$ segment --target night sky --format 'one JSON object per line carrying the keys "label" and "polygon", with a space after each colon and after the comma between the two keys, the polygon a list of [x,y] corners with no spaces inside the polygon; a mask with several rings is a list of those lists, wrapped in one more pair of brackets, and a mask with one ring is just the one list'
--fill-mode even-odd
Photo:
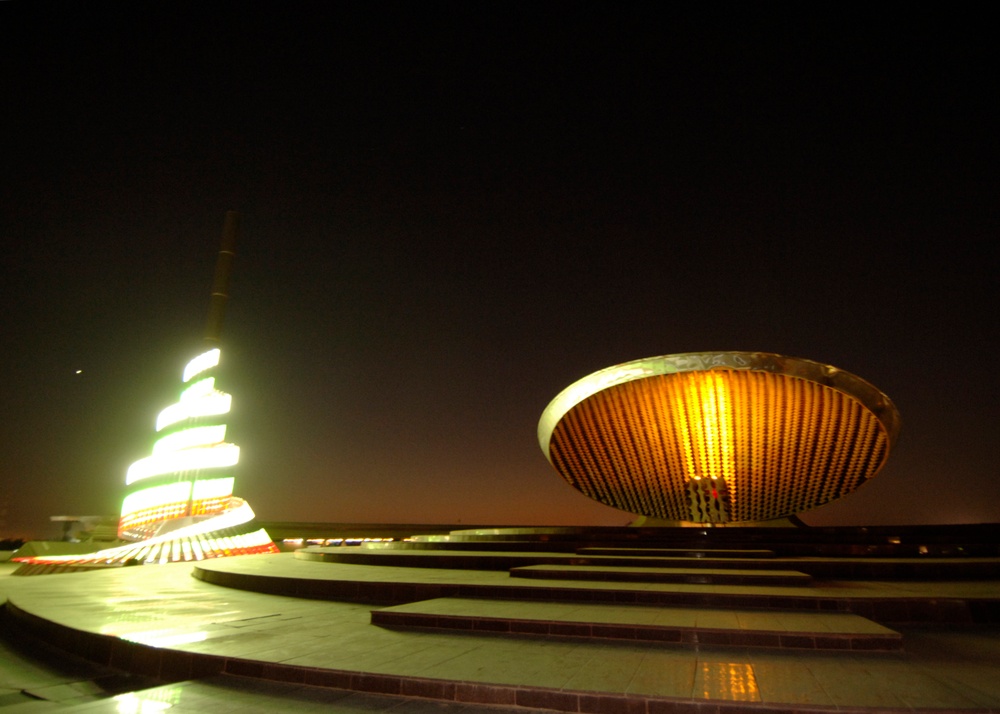
{"label": "night sky", "polygon": [[829,363],[865,378],[892,397],[903,417],[902,436],[884,471],[856,494],[802,516],[811,524],[999,522],[996,245],[1000,223],[998,53],[992,23],[966,5],[946,7],[700,3],[685,12],[619,3],[0,2],[0,168],[2,391],[0,410],[0,536],[50,533],[49,515],[117,514],[128,464],[149,453],[156,413],[177,398],[183,364],[199,352],[224,211],[240,210],[243,224],[223,336],[224,388],[235,396],[230,437],[244,449],[235,487],[264,521],[625,525],[632,517],[591,501],[565,484],[543,457],[534,432],[543,407],[568,384],[602,367],[653,355],[712,350],[772,351]]}

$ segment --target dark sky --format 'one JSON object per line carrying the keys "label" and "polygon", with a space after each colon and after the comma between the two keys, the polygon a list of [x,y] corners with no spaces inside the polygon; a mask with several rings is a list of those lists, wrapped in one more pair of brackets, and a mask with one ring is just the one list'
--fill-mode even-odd
{"label": "dark sky", "polygon": [[536,421],[549,400],[571,382],[602,367],[653,355],[706,350],[754,350],[782,353],[836,365],[870,381],[893,398],[904,418],[901,439],[882,474],[854,495],[803,516],[810,523],[884,524],[999,521],[996,244],[1000,222],[997,47],[991,22],[969,7],[874,9],[856,5],[700,4],[685,12],[618,3],[46,2],[0,2],[2,315],[1,509],[5,536],[46,532],[50,515],[118,513],[127,464],[149,453],[155,415],[179,393],[181,367],[199,348],[224,212],[239,209],[244,221],[224,334],[225,389],[235,395],[232,437],[244,450],[236,487],[263,520],[624,525],[631,517],[576,494],[549,466],[535,440]]}

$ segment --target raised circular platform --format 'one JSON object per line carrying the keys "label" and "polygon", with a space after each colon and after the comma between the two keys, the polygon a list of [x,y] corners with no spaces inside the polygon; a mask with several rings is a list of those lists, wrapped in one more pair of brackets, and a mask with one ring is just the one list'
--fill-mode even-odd
{"label": "raised circular platform", "polygon": [[[1000,711],[1000,584],[996,579],[874,581],[809,579],[808,583],[760,584],[635,581],[606,574],[634,572],[637,566],[602,565],[600,577],[577,577],[593,566],[532,564],[517,567],[573,572],[574,578],[529,579],[501,570],[377,565],[392,548],[345,547],[83,573],[7,579],[10,626],[95,661],[167,681],[197,679],[222,673],[305,687],[327,687],[449,703],[585,712],[655,714],[662,712],[800,712],[933,710]],[[552,534],[520,530],[505,541],[509,550]],[[367,565],[331,562],[326,556],[337,550],[373,558]],[[438,549],[420,551],[410,543],[398,549],[413,561],[447,555]],[[748,560],[730,552],[732,577],[766,572],[738,568]],[[755,542],[754,557],[782,571],[781,555],[763,559]],[[498,552],[457,551],[470,562]],[[719,568],[676,568],[709,576]],[[704,551],[689,551],[691,563],[704,561]],[[582,537],[579,548],[594,547],[595,537]]]}

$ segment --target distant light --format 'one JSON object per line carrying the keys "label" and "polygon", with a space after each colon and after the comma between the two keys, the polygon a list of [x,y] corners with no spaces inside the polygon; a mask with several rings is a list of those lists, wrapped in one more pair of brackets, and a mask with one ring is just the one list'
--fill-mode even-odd
{"label": "distant light", "polygon": [[81,369],[77,369],[76,371],[75,369],[75,374],[82,374],[83,370]]}

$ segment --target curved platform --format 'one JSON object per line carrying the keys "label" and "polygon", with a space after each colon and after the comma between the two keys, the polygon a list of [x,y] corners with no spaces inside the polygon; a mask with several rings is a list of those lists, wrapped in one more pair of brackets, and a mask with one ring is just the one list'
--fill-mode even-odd
{"label": "curved platform", "polygon": [[197,679],[223,673],[300,686],[317,686],[445,702],[606,714],[800,712],[934,710],[1000,712],[1000,590],[996,581],[881,582],[844,581],[788,586],[550,580],[540,583],[494,571],[345,564],[306,560],[304,554],[247,555],[215,560],[8,580],[8,610],[20,630],[94,661],[166,681]]}

